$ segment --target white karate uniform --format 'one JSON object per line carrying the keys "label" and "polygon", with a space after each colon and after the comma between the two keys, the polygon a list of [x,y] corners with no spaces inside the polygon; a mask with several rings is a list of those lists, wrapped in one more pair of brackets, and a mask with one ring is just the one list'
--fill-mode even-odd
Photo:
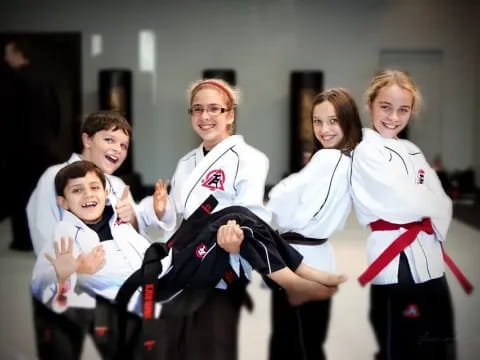
{"label": "white karate uniform", "polygon": [[[54,181],[56,175],[60,169],[71,163],[81,160],[80,155],[73,153],[67,162],[55,165],[50,167],[43,173],[29,199],[26,210],[29,229],[35,253],[38,254],[44,245],[52,242],[56,224],[62,220],[64,210],[56,203],[56,195]],[[175,223],[175,218],[171,217],[164,217],[160,222],[156,217],[153,208],[152,197],[143,200],[141,204],[137,207],[131,199],[135,209],[139,231],[144,234],[146,228],[150,226],[157,226],[168,230],[172,229]],[[108,195],[108,199],[107,203],[114,207],[117,201],[121,196],[126,184],[119,178],[112,175],[106,175]],[[169,202],[168,207],[174,207]]]}
{"label": "white karate uniform", "polygon": [[[352,163],[352,196],[358,220],[363,225],[382,219],[391,223],[400,224],[420,221],[424,218],[430,218],[434,229],[434,235],[421,231],[414,242],[404,250],[414,281],[420,283],[443,276],[444,272],[444,263],[440,241],[445,241],[452,214],[452,204],[450,198],[446,195],[434,170],[430,167],[420,149],[410,141],[398,139],[385,138],[372,129],[363,129],[363,139],[354,151]],[[368,238],[367,249],[368,263],[372,262],[400,235],[406,231],[402,228],[397,230],[372,232]],[[398,280],[399,255],[373,279],[372,284],[396,284]]]}
{"label": "white karate uniform", "polygon": [[[232,205],[244,206],[268,223],[271,219],[271,213],[263,206],[264,188],[269,166],[269,160],[263,153],[247,144],[241,135],[232,135],[225,139],[204,155],[202,145],[186,154],[179,161],[172,179],[170,196],[175,204],[175,208],[179,218],[188,218],[203,202],[210,195],[214,195],[219,202],[214,211],[215,212]],[[236,253],[229,257],[232,267],[238,276],[240,262],[248,278],[252,267]],[[217,287],[222,288],[227,287],[223,279]]]}
{"label": "white karate uniform", "polygon": [[[33,295],[40,301],[48,306],[56,312],[64,312],[68,307],[83,308],[95,308],[95,295],[99,295],[109,300],[114,300],[120,288],[129,276],[141,267],[146,249],[150,246],[150,242],[142,236],[129,224],[116,224],[116,213],[109,220],[110,229],[113,239],[100,242],[97,233],[90,228],[74,215],[68,211],[64,211],[63,220],[56,225],[55,234],[55,240],[45,245],[38,257],[34,267],[31,286]],[[55,300],[59,290],[55,271],[52,264],[45,258],[45,252],[55,258],[54,247],[54,241],[60,242],[61,237],[71,237],[74,241],[73,257],[77,257],[81,253],[90,253],[96,246],[101,245],[105,251],[105,264],[100,270],[93,274],[72,274],[69,279],[69,290],[65,293],[66,301],[61,303]],[[141,314],[140,302],[140,287],[129,302],[128,310]],[[162,260],[162,272],[159,277],[163,276],[169,269],[171,264],[171,253]]]}
{"label": "white karate uniform", "polygon": [[[315,153],[313,157],[300,172],[293,174],[282,180],[270,191],[267,207],[273,214],[273,222],[281,234],[288,232],[295,232],[309,238],[322,239],[327,239],[337,230],[342,229],[350,212],[352,204],[349,185],[349,178],[351,162],[350,157],[335,149],[321,149]],[[335,271],[335,261],[333,248],[329,241],[319,245],[310,245],[290,244],[304,256],[304,263],[317,269],[331,272]]]}

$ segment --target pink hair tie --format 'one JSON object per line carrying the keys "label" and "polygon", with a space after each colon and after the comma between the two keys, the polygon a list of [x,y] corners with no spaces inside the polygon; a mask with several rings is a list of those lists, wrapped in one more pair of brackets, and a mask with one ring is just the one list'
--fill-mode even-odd
{"label": "pink hair tie", "polygon": [[205,85],[212,85],[218,88],[224,92],[227,96],[229,100],[233,105],[234,103],[233,98],[229,91],[222,85],[214,81],[204,81],[200,83],[193,89],[193,91],[192,92],[199,87]]}

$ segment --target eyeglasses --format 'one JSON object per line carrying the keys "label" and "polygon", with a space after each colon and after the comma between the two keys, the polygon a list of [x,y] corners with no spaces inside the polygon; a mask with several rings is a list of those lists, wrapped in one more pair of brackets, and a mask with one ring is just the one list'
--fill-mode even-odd
{"label": "eyeglasses", "polygon": [[201,116],[204,111],[212,115],[217,115],[223,113],[229,109],[224,108],[217,104],[209,104],[205,108],[200,105],[195,105],[188,109],[188,113],[193,116],[197,117]]}

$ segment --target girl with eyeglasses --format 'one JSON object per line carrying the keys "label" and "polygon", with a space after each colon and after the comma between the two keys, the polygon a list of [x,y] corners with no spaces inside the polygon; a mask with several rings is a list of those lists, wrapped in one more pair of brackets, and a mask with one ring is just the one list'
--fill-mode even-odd
{"label": "girl with eyeglasses", "polygon": [[[334,232],[342,228],[351,209],[349,178],[352,151],[361,138],[361,123],[355,102],[345,89],[335,88],[320,93],[313,99],[311,116],[313,131],[313,155],[301,171],[291,175],[279,182],[270,192],[267,207],[273,214],[273,221],[284,239],[303,255],[305,263],[319,270],[331,272],[335,271],[335,262],[333,248],[328,239]],[[327,335],[331,303],[330,299],[309,302],[296,307],[292,307],[283,291],[275,291],[272,296],[272,334],[270,344],[270,359],[326,359],[323,347]]]}
{"label": "girl with eyeglasses", "polygon": [[[203,257],[202,263],[209,263],[217,244],[229,254],[226,266],[213,290],[205,287],[187,288],[181,295],[187,304],[188,314],[170,317],[160,321],[161,332],[158,346],[164,350],[165,359],[186,359],[233,360],[237,358],[237,343],[240,308],[246,297],[245,288],[253,268],[269,279],[285,280],[292,303],[300,303],[311,298],[328,298],[335,292],[337,284],[344,281],[345,277],[333,275],[329,284],[323,281],[331,275],[322,273],[301,264],[302,256],[282,240],[268,225],[272,214],[263,206],[264,189],[269,162],[264,154],[246,143],[241,135],[235,135],[235,110],[238,103],[238,91],[222,80],[208,79],[194,83],[188,91],[189,112],[193,129],[202,141],[200,145],[182,157],[179,161],[171,182],[170,197],[174,202],[179,221],[179,229],[168,241],[173,250],[173,271],[175,271],[175,256],[200,239],[194,255]],[[212,194],[216,198],[213,208],[208,202]],[[193,277],[202,276],[201,267]],[[202,209],[210,215],[198,215]],[[214,259],[211,268],[219,268]],[[214,244],[201,239],[211,240],[214,235]],[[246,262],[244,255],[253,261]],[[178,344],[183,344],[181,351]],[[196,232],[200,235],[191,235]]]}

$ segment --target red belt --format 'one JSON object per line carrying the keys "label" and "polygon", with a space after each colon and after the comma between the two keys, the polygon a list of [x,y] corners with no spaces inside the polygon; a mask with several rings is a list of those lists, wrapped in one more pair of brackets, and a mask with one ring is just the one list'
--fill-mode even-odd
{"label": "red belt", "polygon": [[[395,224],[382,220],[378,220],[369,224],[372,231],[396,230],[403,227],[407,230],[396,239],[375,259],[358,279],[358,280],[363,287],[376,276],[398,255],[416,239],[419,232],[422,231],[428,234],[433,234],[434,231],[431,222],[430,218],[426,218],[419,222],[415,222],[404,224]],[[469,295],[473,290],[473,286],[444,250],[443,245],[441,245],[444,260],[462,286],[465,292]]]}

